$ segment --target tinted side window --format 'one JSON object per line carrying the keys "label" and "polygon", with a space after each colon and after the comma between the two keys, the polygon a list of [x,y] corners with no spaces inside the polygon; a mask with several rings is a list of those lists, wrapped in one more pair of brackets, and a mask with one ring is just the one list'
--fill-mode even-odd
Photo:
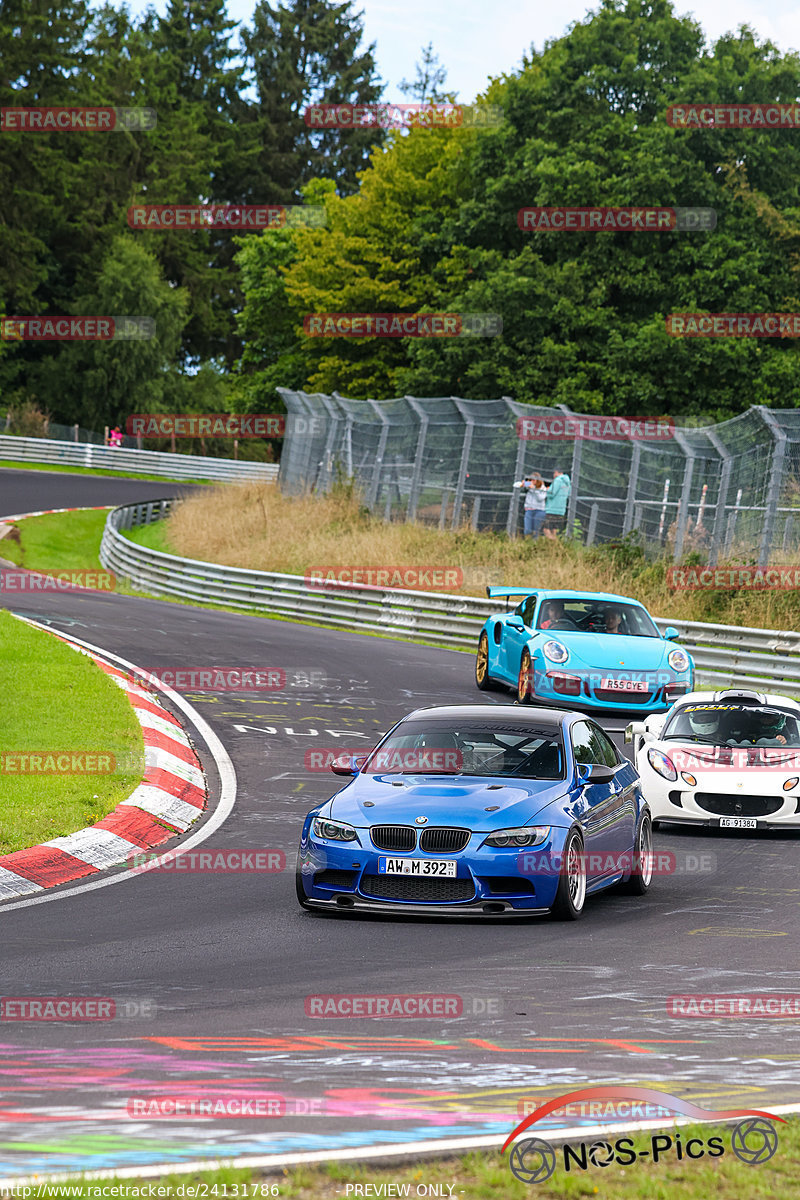
{"label": "tinted side window", "polygon": [[521,616],[526,626],[531,627],[533,626],[533,619],[536,602],[536,597],[532,596],[527,599],[522,606]]}
{"label": "tinted side window", "polygon": [[571,736],[576,762],[580,764],[592,764],[597,761],[593,756],[592,736],[590,728],[586,722],[581,721],[574,724],[571,730]]}
{"label": "tinted side window", "polygon": [[591,761],[612,767],[616,767],[620,761],[616,750],[613,744],[606,734],[597,726],[592,723],[591,728],[593,752],[597,756]]}

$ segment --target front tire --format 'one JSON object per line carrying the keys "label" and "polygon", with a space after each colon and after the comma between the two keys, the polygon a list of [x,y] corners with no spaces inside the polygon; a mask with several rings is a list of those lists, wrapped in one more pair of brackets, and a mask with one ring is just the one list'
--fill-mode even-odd
{"label": "front tire", "polygon": [[491,689],[492,683],[489,673],[489,661],[488,634],[484,631],[480,635],[476,657],[475,666],[475,681],[478,689],[484,691]]}
{"label": "front tire", "polygon": [[552,916],[559,920],[577,920],[582,916],[586,897],[586,867],[583,842],[577,830],[573,829],[567,836],[562,859],[562,869],[559,875],[559,881],[555,901],[551,909]]}
{"label": "front tire", "polygon": [[644,813],[639,823],[634,844],[634,865],[629,880],[625,883],[624,888],[628,893],[636,895],[644,895],[649,889],[652,881],[653,869],[653,850],[652,831],[653,825],[649,813]]}
{"label": "front tire", "polygon": [[533,689],[532,684],[533,674],[529,650],[525,649],[522,654],[517,685],[517,701],[521,704],[532,704]]}

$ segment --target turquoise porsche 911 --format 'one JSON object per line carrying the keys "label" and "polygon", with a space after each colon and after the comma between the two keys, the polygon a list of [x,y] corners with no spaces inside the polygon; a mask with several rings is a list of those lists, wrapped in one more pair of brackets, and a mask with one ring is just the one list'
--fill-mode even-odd
{"label": "turquoise porsche 911", "polygon": [[666,711],[674,702],[693,689],[694,661],[684,649],[675,645],[679,630],[669,626],[661,633],[646,609],[634,599],[614,594],[581,592],[559,589],[488,587],[488,597],[522,597],[514,609],[489,616],[479,636],[475,668],[476,685],[482,691],[502,684],[515,690],[519,703],[538,703],[582,709],[653,713]]}

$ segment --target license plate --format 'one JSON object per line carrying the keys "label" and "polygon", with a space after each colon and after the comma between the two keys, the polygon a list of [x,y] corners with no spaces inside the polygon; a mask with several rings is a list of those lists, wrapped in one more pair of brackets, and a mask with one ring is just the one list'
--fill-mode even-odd
{"label": "license plate", "polygon": [[751,819],[738,817],[720,818],[720,827],[725,828],[737,828],[756,829],[758,824],[757,819]]}
{"label": "license plate", "polygon": [[601,688],[605,690],[614,690],[628,692],[646,692],[650,689],[646,681],[640,681],[616,679],[609,678],[601,680]]}
{"label": "license plate", "polygon": [[395,858],[379,857],[378,870],[380,874],[394,874],[424,876],[455,877],[457,872],[457,866],[456,861],[419,859],[415,858]]}

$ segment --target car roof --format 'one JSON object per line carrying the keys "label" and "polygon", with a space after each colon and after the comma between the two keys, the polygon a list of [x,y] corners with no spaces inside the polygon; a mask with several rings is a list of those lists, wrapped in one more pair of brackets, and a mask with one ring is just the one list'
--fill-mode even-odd
{"label": "car roof", "polygon": [[697,691],[688,693],[675,703],[671,711],[675,711],[687,704],[703,703],[714,704],[733,704],[742,703],[750,707],[771,707],[777,705],[787,707],[800,713],[800,702],[788,696],[770,693],[758,693],[751,689],[724,689],[713,691]]}
{"label": "car roof", "polygon": [[559,728],[570,717],[583,715],[558,709],[538,708],[510,704],[508,705],[448,705],[417,709],[406,715],[401,721],[423,717],[433,720],[461,720],[478,721],[486,725],[519,724],[529,725],[535,728]]}
{"label": "car roof", "polygon": [[552,599],[556,598],[569,599],[593,599],[605,601],[616,601],[635,604],[640,607],[644,607],[640,601],[634,598],[618,594],[595,592],[588,589],[579,590],[531,588],[521,590],[520,595],[536,595],[543,599]]}

